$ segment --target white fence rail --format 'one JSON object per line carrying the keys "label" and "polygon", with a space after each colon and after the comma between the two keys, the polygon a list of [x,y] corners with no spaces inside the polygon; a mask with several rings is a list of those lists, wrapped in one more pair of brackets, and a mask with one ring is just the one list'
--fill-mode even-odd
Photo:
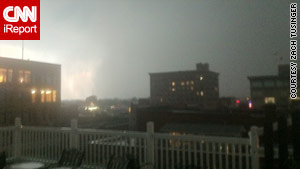
{"label": "white fence rail", "polygon": [[194,136],[172,136],[164,134],[155,134],[155,159],[156,163],[155,168],[160,169],[168,168],[173,169],[177,167],[189,165],[198,166],[202,168],[215,169],[251,169],[250,143],[248,138],[236,138],[216,137]]}
{"label": "white fence rail", "polygon": [[185,166],[191,165],[198,166],[204,169],[259,169],[257,150],[258,146],[254,128],[250,133],[250,138],[210,137],[206,136],[184,135],[177,136],[175,135],[154,133],[153,128],[153,123],[147,123],[147,132],[141,132],[106,130],[82,129],[78,129],[76,120],[71,122],[71,128],[56,128],[34,127],[25,127],[21,125],[20,121],[16,120],[16,126],[12,127],[0,128],[0,150],[3,149],[7,151],[9,157],[30,159],[34,160],[55,161],[59,159],[61,153],[64,149],[73,147],[84,151],[85,155],[84,164],[92,166],[102,166],[108,162],[109,158],[113,155],[123,156],[129,154],[137,158],[141,164],[153,164],[148,166],[149,169],[176,169]]}
{"label": "white fence rail", "polygon": [[15,127],[1,127],[0,130],[0,150],[2,150],[6,151],[8,158],[13,157],[13,145],[14,147],[13,140],[13,136]]}

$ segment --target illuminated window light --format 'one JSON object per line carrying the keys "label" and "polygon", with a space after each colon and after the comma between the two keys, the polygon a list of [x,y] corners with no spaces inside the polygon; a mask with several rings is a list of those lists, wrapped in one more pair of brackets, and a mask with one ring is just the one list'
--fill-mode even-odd
{"label": "illuminated window light", "polygon": [[275,104],[275,97],[265,97],[265,104]]}
{"label": "illuminated window light", "polygon": [[34,89],[32,89],[31,92],[32,95],[31,96],[32,103],[35,103],[36,101],[36,90]]}
{"label": "illuminated window light", "polygon": [[36,90],[34,89],[32,89],[31,92],[31,94],[36,94]]}
{"label": "illuminated window light", "polygon": [[175,86],[177,84],[174,82],[172,82],[172,86]]}
{"label": "illuminated window light", "polygon": [[45,94],[46,92],[46,102],[52,102],[52,94],[51,96],[52,91],[50,90],[46,90]]}
{"label": "illuminated window light", "polygon": [[52,94],[53,93],[52,99],[53,97],[52,101],[53,99],[53,102],[56,102],[56,90],[53,90]]}
{"label": "illuminated window light", "polygon": [[248,105],[249,109],[252,109],[252,102],[250,101],[249,100]]}
{"label": "illuminated window light", "polygon": [[5,83],[6,81],[6,79],[7,69],[1,69],[0,67],[0,83]]}
{"label": "illuminated window light", "polygon": [[40,93],[41,91],[41,102],[44,103],[45,101],[45,90],[41,90]]}
{"label": "illuminated window light", "polygon": [[174,88],[172,88],[173,93],[176,89]]}
{"label": "illuminated window light", "polygon": [[203,90],[202,92],[201,90],[200,95],[203,96],[204,94]]}
{"label": "illuminated window light", "polygon": [[190,85],[194,85],[194,81],[189,82],[192,84]]}
{"label": "illuminated window light", "polygon": [[47,94],[51,94],[51,90],[47,90],[46,93]]}
{"label": "illuminated window light", "polygon": [[181,82],[181,86],[184,86],[186,84],[183,82]]}
{"label": "illuminated window light", "polygon": [[200,81],[203,80],[203,76],[200,76],[199,80],[200,78]]}
{"label": "illuminated window light", "polygon": [[3,83],[4,82],[4,78],[3,75],[0,75],[0,83]]}
{"label": "illuminated window light", "polygon": [[21,84],[22,83],[24,82],[24,78],[20,78],[19,80]]}

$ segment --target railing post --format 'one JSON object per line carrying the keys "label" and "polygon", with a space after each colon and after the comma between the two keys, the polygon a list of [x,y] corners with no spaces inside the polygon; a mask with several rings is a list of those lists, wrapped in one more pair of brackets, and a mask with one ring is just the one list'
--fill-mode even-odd
{"label": "railing post", "polygon": [[154,167],[154,123],[152,122],[147,122],[147,163],[150,165],[147,165],[147,169],[153,169]]}
{"label": "railing post", "polygon": [[252,169],[259,169],[259,155],[258,153],[259,141],[258,128],[256,126],[252,126],[249,134],[250,136],[251,153],[251,159]]}
{"label": "railing post", "polygon": [[13,157],[17,159],[18,158],[21,156],[21,125],[22,127],[21,123],[21,119],[18,117],[16,118],[15,119],[15,129],[13,135]]}
{"label": "railing post", "polygon": [[72,119],[71,122],[71,128],[70,143],[70,148],[74,148],[78,149],[79,147],[79,140],[78,127],[78,123],[76,119]]}

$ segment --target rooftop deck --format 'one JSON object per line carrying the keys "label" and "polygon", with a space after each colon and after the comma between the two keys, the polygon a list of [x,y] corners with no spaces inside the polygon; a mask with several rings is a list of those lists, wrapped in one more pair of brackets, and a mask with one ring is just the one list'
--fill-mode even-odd
{"label": "rooftop deck", "polygon": [[73,147],[85,151],[85,156],[83,166],[86,168],[103,168],[107,163],[111,155],[116,155],[123,156],[127,154],[133,155],[138,159],[141,164],[153,164],[146,166],[150,169],[175,169],[181,166],[192,165],[199,166],[204,169],[258,169],[258,154],[257,133],[255,129],[249,132],[251,138],[218,137],[214,137],[190,135],[174,135],[170,134],[154,133],[153,126],[151,122],[147,124],[147,132],[118,131],[110,130],[78,129],[76,120],[72,120],[70,128],[25,127],[21,123],[21,121],[18,117],[15,122],[15,126],[0,128],[0,150],[5,150],[10,160],[20,159],[25,160],[47,162],[56,162],[60,157],[61,153],[64,149]]}

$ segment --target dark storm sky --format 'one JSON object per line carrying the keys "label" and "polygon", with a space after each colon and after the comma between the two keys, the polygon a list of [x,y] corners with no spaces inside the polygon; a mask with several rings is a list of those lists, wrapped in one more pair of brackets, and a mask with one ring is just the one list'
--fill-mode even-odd
{"label": "dark storm sky", "polygon": [[[199,62],[208,62],[212,71],[220,72],[220,95],[242,97],[249,95],[249,83],[247,76],[254,75],[277,74],[277,66],[280,62],[279,57],[283,58],[282,63],[289,63],[289,2],[276,0],[226,1],[221,0],[217,1],[196,0],[182,1],[166,0],[162,1],[130,0],[111,1],[93,0],[86,1],[78,0],[41,0],[41,41],[25,41],[25,59],[62,64],[62,99],[82,99],[93,94],[101,98],[112,98],[149,97],[149,72],[188,70],[195,69],[195,64]],[[0,56],[17,58],[21,58],[21,41],[0,41]]]}

